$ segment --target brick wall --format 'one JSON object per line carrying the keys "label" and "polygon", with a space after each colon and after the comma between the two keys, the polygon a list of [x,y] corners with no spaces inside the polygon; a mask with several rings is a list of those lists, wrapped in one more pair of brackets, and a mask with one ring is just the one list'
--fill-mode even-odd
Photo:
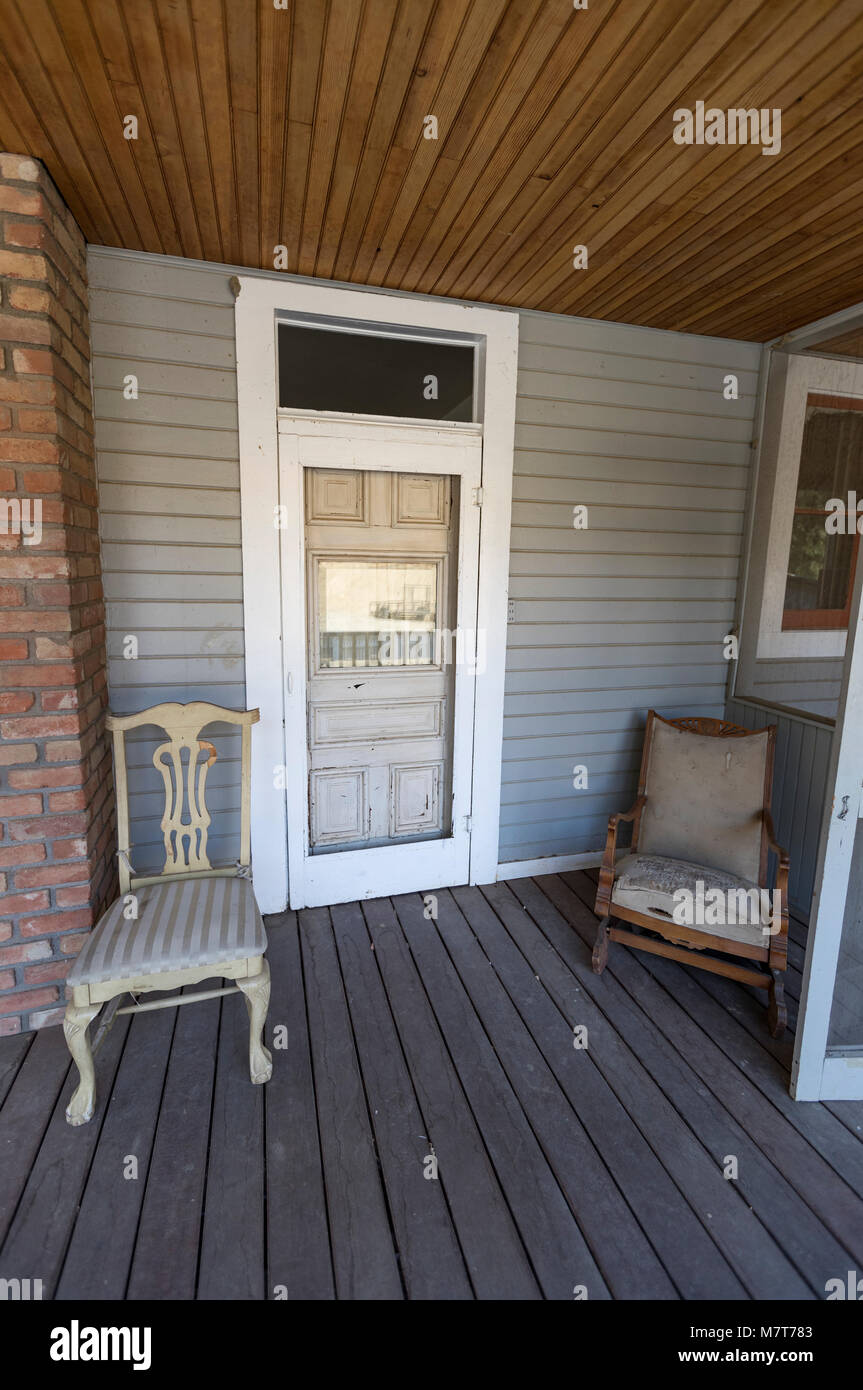
{"label": "brick wall", "polygon": [[[85,240],[42,165],[28,158],[0,153],[0,1035],[38,1027],[61,1019],[65,977],[87,931],[116,891],[111,760],[103,723],[106,703],[104,611],[101,586],[89,355]],[[41,503],[41,532],[22,533],[38,519]]]}

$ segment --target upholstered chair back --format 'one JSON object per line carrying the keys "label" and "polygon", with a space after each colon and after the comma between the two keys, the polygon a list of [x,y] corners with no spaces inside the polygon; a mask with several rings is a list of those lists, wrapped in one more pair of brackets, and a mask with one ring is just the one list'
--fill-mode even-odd
{"label": "upholstered chair back", "polygon": [[773,728],[749,733],[718,721],[685,721],[717,728],[713,734],[682,728],[650,711],[642,774],[646,803],[641,814],[637,846],[638,852],[685,860],[734,874],[759,883],[763,869],[764,837],[762,811],[769,803]]}

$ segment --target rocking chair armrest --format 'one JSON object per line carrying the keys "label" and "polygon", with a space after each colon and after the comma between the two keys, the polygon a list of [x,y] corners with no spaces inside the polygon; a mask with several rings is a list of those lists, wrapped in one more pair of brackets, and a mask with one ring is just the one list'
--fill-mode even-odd
{"label": "rocking chair armrest", "polygon": [[777,856],[780,872],[783,868],[787,872],[790,865],[790,858],[787,850],[779,845],[775,837],[775,832],[770,811],[765,809],[762,814],[765,827],[767,834],[768,846]]}
{"label": "rocking chair armrest", "polygon": [[605,853],[603,861],[604,866],[607,862],[609,867],[613,869],[615,851],[618,828],[620,823],[634,821],[640,814],[646,802],[646,795],[641,795],[636,800],[632,807],[626,812],[613,813],[609,818]]}
{"label": "rocking chair armrest", "polygon": [[632,807],[626,812],[614,813],[609,817],[609,833],[613,824],[615,829],[619,823],[633,821],[638,813],[642,810],[647,800],[646,795],[641,795],[636,800]]}
{"label": "rocking chair armrest", "polygon": [[601,865],[595,910],[596,914],[602,916],[607,913],[610,905],[614,875],[617,835],[620,823],[634,821],[639,816],[646,802],[646,796],[641,794],[627,812],[613,813],[609,818],[606,845]]}

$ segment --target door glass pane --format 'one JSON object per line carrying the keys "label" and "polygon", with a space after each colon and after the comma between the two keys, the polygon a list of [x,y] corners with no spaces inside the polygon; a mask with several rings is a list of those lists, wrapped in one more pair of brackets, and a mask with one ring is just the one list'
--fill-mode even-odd
{"label": "door glass pane", "polygon": [[438,563],[364,558],[326,558],[318,561],[319,670],[352,668],[426,666],[436,665],[435,639],[438,597]]}
{"label": "door glass pane", "polygon": [[847,612],[859,540],[856,529],[856,498],[863,496],[863,403],[842,398],[810,394],[808,398],[789,555],[782,629],[824,629],[847,628]]}
{"label": "door glass pane", "polygon": [[473,421],[474,347],[470,345],[337,331],[290,323],[279,324],[279,406],[285,408],[467,422]]}

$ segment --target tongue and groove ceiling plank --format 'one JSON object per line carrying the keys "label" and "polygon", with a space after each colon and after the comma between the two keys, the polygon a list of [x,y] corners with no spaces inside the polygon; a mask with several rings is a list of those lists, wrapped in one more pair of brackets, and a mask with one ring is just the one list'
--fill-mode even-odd
{"label": "tongue and groove ceiling plank", "polygon": [[[288,269],[304,275],[761,341],[863,299],[863,119],[863,0],[591,0],[587,10],[574,10],[570,0],[292,0],[281,10],[267,0],[0,0],[0,148],[43,160],[90,242],[271,269],[276,247],[286,247]],[[782,109],[782,151],[766,156],[759,145],[679,146],[672,141],[673,111],[706,106]],[[572,269],[573,247],[588,246],[588,269]],[[138,139],[123,138],[124,117],[137,117]],[[437,117],[438,139],[423,138],[424,119]]]}

